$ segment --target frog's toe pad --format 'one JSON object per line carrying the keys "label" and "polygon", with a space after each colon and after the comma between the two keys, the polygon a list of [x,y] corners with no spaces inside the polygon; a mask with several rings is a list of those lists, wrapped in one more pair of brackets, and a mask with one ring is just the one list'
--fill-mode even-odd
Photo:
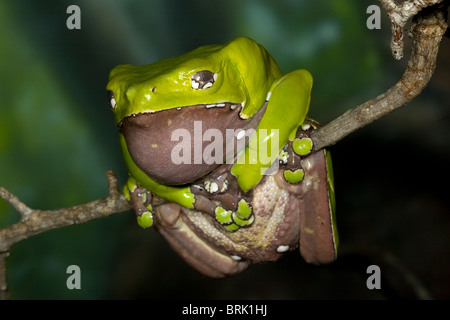
{"label": "frog's toe pad", "polygon": [[252,215],[252,209],[250,205],[243,199],[241,199],[238,203],[237,215],[242,219],[249,219]]}
{"label": "frog's toe pad", "polygon": [[254,222],[254,217],[251,206],[243,199],[241,199],[238,203],[238,207],[237,211],[232,214],[232,218],[234,223],[241,227],[245,227],[250,225]]}
{"label": "frog's toe pad", "polygon": [[231,231],[235,231],[242,227],[246,227],[252,224],[254,220],[254,216],[252,212],[252,208],[245,200],[241,199],[238,204],[238,211],[234,212],[230,210],[227,210],[220,206],[216,207],[215,212],[215,217],[218,222],[223,225],[226,230]]}
{"label": "frog's toe pad", "polygon": [[153,224],[153,216],[151,211],[145,211],[139,216],[137,216],[137,221],[140,226],[145,229],[151,227]]}
{"label": "frog's toe pad", "polygon": [[246,227],[251,225],[254,221],[254,215],[252,215],[247,219],[242,219],[237,213],[233,213],[232,217],[235,224],[239,226],[240,227]]}
{"label": "frog's toe pad", "polygon": [[302,137],[304,138],[295,138],[292,145],[293,149],[295,153],[301,156],[305,156],[311,153],[311,152],[313,148],[313,142],[311,138],[307,137]]}
{"label": "frog's toe pad", "polygon": [[232,216],[232,211],[224,209],[223,207],[217,206],[215,210],[215,217],[218,222],[223,225],[228,225],[233,223]]}
{"label": "frog's toe pad", "polygon": [[293,170],[284,170],[283,174],[286,181],[293,184],[298,183],[302,181],[304,177],[304,170],[300,168],[301,169]]}

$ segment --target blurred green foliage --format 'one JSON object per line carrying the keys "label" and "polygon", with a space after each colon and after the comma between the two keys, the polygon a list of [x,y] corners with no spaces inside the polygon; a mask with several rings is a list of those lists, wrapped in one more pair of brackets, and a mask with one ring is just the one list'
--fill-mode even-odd
{"label": "blurred green foliage", "polygon": [[[2,0],[0,4],[0,100],[0,183],[33,208],[52,209],[84,203],[106,195],[105,170],[114,169],[123,183],[126,176],[119,151],[113,117],[106,102],[105,87],[109,71],[117,64],[147,64],[169,56],[177,56],[204,44],[225,42],[237,36],[250,36],[269,50],[284,72],[300,68],[310,69],[315,79],[310,115],[322,122],[328,122],[348,109],[385,90],[399,77],[405,62],[393,64],[388,47],[390,33],[388,24],[383,20],[382,30],[367,30],[365,23],[369,1],[349,0],[329,1],[283,0],[279,1],[261,0],[200,1],[168,0],[24,1]],[[185,288],[191,288],[201,281],[207,287],[226,286],[213,297],[229,298],[226,290],[236,289],[233,282],[212,283],[194,273],[169,252],[153,230],[145,234],[136,229],[133,215],[124,213],[105,219],[49,232],[29,239],[14,246],[8,259],[8,278],[12,299],[92,299],[118,297],[212,297],[205,288],[203,294],[181,295],[181,276],[187,283]],[[78,264],[82,271],[82,290],[68,290],[65,285],[67,265]],[[67,30],[66,25],[66,8],[73,3],[81,8],[81,30]],[[18,220],[18,214],[0,200],[0,226],[4,227]],[[344,155],[336,148],[338,192],[346,203],[344,183],[339,182],[339,170],[346,172]],[[291,298],[281,287],[265,297]],[[322,297],[321,293],[306,285],[308,292],[300,297]],[[146,292],[144,281],[150,281],[151,292]],[[146,272],[154,277],[137,279]],[[141,239],[150,242],[142,248]],[[151,265],[159,262],[164,262],[164,266]],[[251,278],[259,287],[258,279]]]}

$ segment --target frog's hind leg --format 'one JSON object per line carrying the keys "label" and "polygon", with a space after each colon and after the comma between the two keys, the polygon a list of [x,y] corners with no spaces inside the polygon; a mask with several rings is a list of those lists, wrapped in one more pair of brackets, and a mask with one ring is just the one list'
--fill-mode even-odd
{"label": "frog's hind leg", "polygon": [[206,213],[214,217],[223,227],[229,231],[235,231],[243,227],[249,226],[255,221],[250,202],[252,197],[251,193],[243,195],[240,190],[235,177],[225,170],[218,170],[191,185],[190,189],[193,194],[195,199],[194,208],[198,211]]}
{"label": "frog's hind leg", "polygon": [[334,181],[330,153],[326,150],[313,151],[313,146],[310,135],[320,124],[308,118],[297,130],[295,138],[287,143],[280,154],[280,169],[275,176],[275,180],[281,188],[299,196],[300,202],[299,208],[300,220],[300,251],[305,260],[310,263],[317,264],[330,263],[337,258],[338,238],[335,214]]}
{"label": "frog's hind leg", "polygon": [[[209,277],[216,278],[222,278],[239,274],[246,270],[249,265],[249,261],[240,261],[233,257],[210,246],[208,242],[201,238],[190,224],[183,211],[188,209],[183,209],[180,205],[173,203],[167,203],[159,206],[155,206],[155,216],[156,220],[155,227],[159,233],[163,236],[173,249],[191,266],[201,273]],[[203,218],[207,227],[210,219]]]}

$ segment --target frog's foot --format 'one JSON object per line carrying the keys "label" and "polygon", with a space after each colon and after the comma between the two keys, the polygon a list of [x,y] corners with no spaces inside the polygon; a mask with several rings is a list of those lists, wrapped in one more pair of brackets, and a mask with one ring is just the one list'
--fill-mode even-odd
{"label": "frog's foot", "polygon": [[133,177],[130,177],[127,182],[127,183],[123,188],[123,193],[125,196],[132,204],[137,217],[137,221],[139,225],[143,228],[150,228],[153,224],[153,209],[151,204],[152,200],[152,194],[146,189],[140,186]]}
{"label": "frog's foot", "polygon": [[235,231],[242,227],[250,226],[254,222],[254,217],[251,206],[247,200],[248,195],[244,198],[239,188],[235,177],[231,175],[226,171],[220,169],[211,175],[206,177],[191,186],[191,191],[194,195],[195,199],[194,206],[196,210],[209,214],[214,217],[227,231]]}
{"label": "frog's foot", "polygon": [[242,227],[246,227],[251,225],[254,221],[254,215],[251,206],[242,198],[238,203],[238,209],[235,211],[227,210],[219,205],[215,209],[215,218],[223,227],[229,231],[235,231]]}
{"label": "frog's foot", "polygon": [[303,125],[299,127],[295,138],[287,143],[280,153],[279,160],[280,158],[280,164],[286,166],[283,170],[283,177],[285,181],[291,184],[297,184],[303,181],[305,173],[300,160],[312,153],[313,147],[313,142],[310,136],[313,129],[316,128],[316,123],[307,119]]}

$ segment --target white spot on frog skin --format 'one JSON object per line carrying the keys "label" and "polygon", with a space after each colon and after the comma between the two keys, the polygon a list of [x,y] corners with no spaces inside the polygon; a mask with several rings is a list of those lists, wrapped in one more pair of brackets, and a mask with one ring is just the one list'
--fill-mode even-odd
{"label": "white spot on frog skin", "polygon": [[175,108],[179,111],[180,109],[181,111],[181,107],[180,107]]}
{"label": "white spot on frog skin", "polygon": [[214,83],[216,80],[217,82],[217,73],[214,73],[213,78]]}
{"label": "white spot on frog skin", "polygon": [[287,245],[281,245],[279,246],[278,246],[276,250],[278,253],[282,253],[287,251],[289,250],[289,246]]}
{"label": "white spot on frog skin", "polygon": [[110,103],[111,107],[114,109],[116,106],[116,102],[115,98],[111,98]]}
{"label": "white spot on frog skin", "polygon": [[306,131],[310,129],[311,128],[310,124],[304,124],[300,127],[302,127],[302,130]]}
{"label": "white spot on frog skin", "polygon": [[236,104],[232,104],[231,106],[231,110],[233,110],[237,108],[239,106]]}
{"label": "white spot on frog skin", "polygon": [[211,82],[209,82],[205,84],[202,89],[206,89],[212,87],[213,83]]}
{"label": "white spot on frog skin", "polygon": [[217,183],[216,182],[212,182],[209,180],[204,183],[205,188],[209,193],[213,193],[218,191],[219,188]]}
{"label": "white spot on frog skin", "polygon": [[279,160],[280,164],[286,164],[288,160],[289,156],[288,152],[287,152],[283,150],[282,150],[279,155]]}
{"label": "white spot on frog skin", "polygon": [[269,100],[271,96],[271,92],[268,92],[266,99],[266,101],[270,101]]}
{"label": "white spot on frog skin", "polygon": [[220,107],[224,107],[227,105],[224,103],[220,103],[216,104],[208,104],[204,106],[209,109],[209,108]]}
{"label": "white spot on frog skin", "polygon": [[221,192],[225,192],[228,188],[228,182],[229,181],[225,180],[222,186]]}
{"label": "white spot on frog skin", "polygon": [[242,139],[245,135],[246,131],[245,133],[245,130],[243,130],[239,131],[239,132],[236,137],[237,137],[238,140]]}
{"label": "white spot on frog skin", "polygon": [[302,164],[303,168],[306,170],[310,170],[312,166],[311,160],[310,162],[308,159],[304,159],[303,163]]}
{"label": "white spot on frog skin", "polygon": [[218,191],[218,184],[214,182],[212,184],[211,182],[210,188],[210,192],[213,193]]}
{"label": "white spot on frog skin", "polygon": [[236,261],[240,261],[242,258],[239,256],[235,255],[231,255],[231,258]]}
{"label": "white spot on frog skin", "polygon": [[194,80],[192,80],[192,88],[194,89],[198,89],[199,87],[199,82],[198,82]]}

